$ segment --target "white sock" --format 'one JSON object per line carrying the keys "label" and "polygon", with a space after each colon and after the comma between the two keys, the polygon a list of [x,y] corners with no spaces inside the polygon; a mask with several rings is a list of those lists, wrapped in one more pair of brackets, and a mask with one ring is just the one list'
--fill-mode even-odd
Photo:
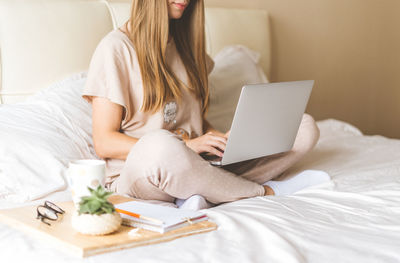
{"label": "white sock", "polygon": [[186,199],[178,199],[178,197],[175,201],[175,203],[180,209],[184,209],[197,210],[204,209],[212,207],[212,205],[206,201],[206,199],[200,195],[194,195]]}
{"label": "white sock", "polygon": [[326,182],[330,180],[330,176],[326,172],[317,170],[306,170],[289,179],[284,181],[269,181],[262,184],[269,186],[274,191],[276,196],[285,195],[289,195],[308,187],[320,184]]}

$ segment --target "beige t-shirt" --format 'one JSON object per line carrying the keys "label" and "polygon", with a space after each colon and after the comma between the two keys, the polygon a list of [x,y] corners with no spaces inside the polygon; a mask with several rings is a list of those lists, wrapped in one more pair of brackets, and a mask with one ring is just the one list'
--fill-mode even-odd
{"label": "beige t-shirt", "polygon": [[[120,131],[125,134],[132,137],[139,138],[150,131],[158,129],[164,129],[172,131],[179,129],[183,129],[189,134],[190,138],[194,138],[203,134],[203,123],[201,105],[200,100],[191,92],[185,90],[181,91],[183,96],[180,105],[173,101],[168,102],[161,111],[154,114],[140,111],[143,99],[143,88],[141,75],[136,53],[133,44],[127,35],[118,29],[116,29],[107,34],[98,45],[92,57],[85,86],[82,94],[84,98],[91,102],[91,96],[104,97],[115,103],[123,106],[125,110],[124,118],[123,118]],[[188,84],[188,77],[184,66],[176,49],[174,41],[170,41],[167,46],[166,59],[168,64],[179,79],[186,85]],[[107,159],[107,182],[111,182],[115,177],[119,175],[124,164],[124,160],[112,159]],[[213,66],[213,62],[207,55],[208,61],[208,71],[210,72]]]}

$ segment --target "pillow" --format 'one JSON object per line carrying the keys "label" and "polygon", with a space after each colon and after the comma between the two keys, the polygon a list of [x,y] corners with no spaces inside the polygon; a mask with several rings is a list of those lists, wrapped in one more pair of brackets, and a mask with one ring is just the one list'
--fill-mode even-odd
{"label": "pillow", "polygon": [[86,73],[79,73],[54,84],[26,101],[18,104],[0,106],[0,155],[0,199],[16,202],[22,202],[37,199],[56,191],[65,189],[67,185],[63,173],[69,161],[73,159],[96,158],[91,137],[91,107],[80,95],[82,89],[86,79]]}
{"label": "pillow", "polygon": [[215,129],[225,132],[230,129],[233,118],[242,87],[247,84],[267,83],[268,80],[258,63],[260,56],[257,52],[251,50],[245,46],[238,45],[228,46],[221,50],[214,58],[215,66],[209,77],[210,95],[210,104],[207,119]]}

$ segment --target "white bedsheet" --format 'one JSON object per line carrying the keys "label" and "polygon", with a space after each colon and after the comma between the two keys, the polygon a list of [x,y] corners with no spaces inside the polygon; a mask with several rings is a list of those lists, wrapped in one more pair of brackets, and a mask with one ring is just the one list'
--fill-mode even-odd
{"label": "white bedsheet", "polygon": [[63,174],[69,161],[75,159],[96,158],[91,137],[91,106],[81,98],[80,94],[86,79],[86,72],[81,72],[73,75],[64,80],[55,83],[41,92],[30,98],[27,102],[9,105],[0,105],[0,201],[22,202],[37,199],[67,187]]}
{"label": "white bedsheet", "polygon": [[[326,120],[318,123],[321,130],[321,138],[315,150],[290,171],[294,173],[306,169],[320,169],[328,172],[332,178],[332,182],[312,188],[306,189],[292,196],[280,197],[260,197],[241,200],[206,210],[211,219],[219,225],[219,229],[213,232],[178,239],[170,242],[119,251],[83,259],[84,262],[245,262],[369,262],[400,262],[400,140],[393,140],[378,136],[364,136],[355,128],[347,124],[333,120]],[[40,242],[8,227],[0,224],[0,251],[1,262],[80,262],[81,260],[54,250],[51,244]],[[62,192],[52,196],[52,200],[69,199],[69,192]],[[2,203],[1,207],[6,207],[8,203]]]}

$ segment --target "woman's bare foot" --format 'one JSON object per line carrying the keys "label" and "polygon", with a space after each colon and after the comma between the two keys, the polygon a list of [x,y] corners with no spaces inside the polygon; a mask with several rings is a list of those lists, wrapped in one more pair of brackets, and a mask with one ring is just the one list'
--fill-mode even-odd
{"label": "woman's bare foot", "polygon": [[274,191],[273,190],[273,189],[266,185],[263,185],[264,189],[265,189],[265,193],[264,196],[271,195],[275,195]]}

